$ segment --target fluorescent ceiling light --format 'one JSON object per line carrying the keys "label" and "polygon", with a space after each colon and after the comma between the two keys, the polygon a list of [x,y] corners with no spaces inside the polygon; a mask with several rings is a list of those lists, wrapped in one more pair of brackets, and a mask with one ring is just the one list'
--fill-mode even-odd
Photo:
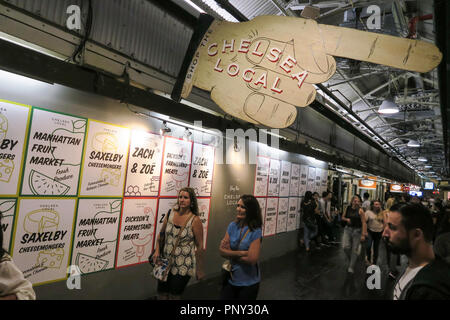
{"label": "fluorescent ceiling light", "polygon": [[213,0],[200,0],[225,20],[232,22],[240,22],[235,18],[227,11],[222,8]]}
{"label": "fluorescent ceiling light", "polygon": [[423,162],[427,162],[427,159],[423,157],[419,157],[418,160],[419,161]]}
{"label": "fluorescent ceiling light", "polygon": [[392,114],[397,113],[400,111],[398,107],[391,98],[386,98],[382,103],[378,110],[378,113],[385,114]]}
{"label": "fluorescent ceiling light", "polygon": [[411,140],[413,139],[409,140],[408,144],[406,145],[409,147],[420,147],[420,143],[416,140]]}
{"label": "fluorescent ceiling light", "polygon": [[196,10],[201,13],[205,13],[205,11],[203,10],[194,3],[192,1],[188,0],[184,0],[184,2],[185,2],[190,5],[190,6]]}

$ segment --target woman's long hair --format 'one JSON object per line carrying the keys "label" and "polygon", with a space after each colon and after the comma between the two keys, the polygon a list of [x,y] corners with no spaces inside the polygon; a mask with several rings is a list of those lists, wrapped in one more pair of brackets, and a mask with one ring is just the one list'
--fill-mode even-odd
{"label": "woman's long hair", "polygon": [[382,203],[381,200],[372,200],[371,203],[370,207],[371,211],[375,213],[374,208],[374,204],[377,202],[381,203],[379,204],[381,205],[380,210],[377,214],[376,212],[376,218],[379,222],[383,222],[383,218],[384,216],[382,207]]}
{"label": "woman's long hair", "polygon": [[252,195],[242,195],[240,198],[243,202],[246,209],[246,213],[244,221],[248,226],[251,231],[262,227],[262,218],[261,209],[258,200]]}
{"label": "woman's long hair", "polygon": [[304,197],[303,201],[306,203],[307,202],[313,199],[313,195],[311,191],[306,191]]}
{"label": "woman's long hair", "polygon": [[199,215],[199,212],[198,203],[194,189],[189,187],[183,187],[178,193],[177,202],[174,208],[175,211],[179,211],[180,209],[179,202],[178,198],[181,192],[186,192],[189,194],[190,200],[190,209],[193,214],[197,216]]}

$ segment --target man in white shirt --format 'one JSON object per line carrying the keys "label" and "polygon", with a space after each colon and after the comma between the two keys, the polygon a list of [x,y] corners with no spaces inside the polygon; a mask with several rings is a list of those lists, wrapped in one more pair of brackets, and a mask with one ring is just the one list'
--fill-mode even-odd
{"label": "man in white shirt", "polygon": [[364,202],[362,204],[362,208],[364,211],[364,212],[368,210],[369,208],[370,210],[371,203],[370,199],[369,201],[370,196],[368,192],[365,192],[363,196],[364,200]]}
{"label": "man in white shirt", "polygon": [[408,266],[395,283],[393,295],[394,300],[450,299],[450,266],[443,260],[434,254],[432,245],[433,229],[433,224],[431,216],[428,210],[422,204],[407,204],[405,205],[395,205],[390,208],[387,220],[387,225],[383,232],[383,238],[392,252],[396,254],[405,254],[408,258]]}

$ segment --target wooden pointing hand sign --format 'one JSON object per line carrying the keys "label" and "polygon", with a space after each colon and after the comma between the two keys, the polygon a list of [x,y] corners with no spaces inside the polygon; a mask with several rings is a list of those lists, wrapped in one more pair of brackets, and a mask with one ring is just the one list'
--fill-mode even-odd
{"label": "wooden pointing hand sign", "polygon": [[172,93],[172,98],[177,101],[188,96],[194,86],[211,92],[211,98],[227,113],[237,118],[274,128],[284,128],[292,124],[296,118],[297,112],[296,107],[305,107],[314,101],[316,92],[313,84],[327,81],[336,72],[336,63],[333,56],[343,57],[385,65],[400,69],[419,72],[428,72],[437,66],[443,57],[436,46],[427,42],[396,37],[346,28],[319,24],[315,20],[280,16],[259,16],[248,22],[236,23],[213,20],[208,16],[202,15],[198,27],[193,36],[176,84]]}

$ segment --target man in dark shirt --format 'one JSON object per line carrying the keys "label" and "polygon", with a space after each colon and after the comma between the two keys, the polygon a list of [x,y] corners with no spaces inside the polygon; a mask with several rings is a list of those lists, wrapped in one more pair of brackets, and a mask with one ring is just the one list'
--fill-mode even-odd
{"label": "man in dark shirt", "polygon": [[383,233],[383,238],[393,253],[400,254],[405,254],[408,258],[408,267],[398,278],[394,287],[393,298],[395,300],[443,299],[450,300],[450,265],[434,254],[432,242],[433,234],[433,222],[429,211],[422,204],[408,204],[406,205],[396,205],[392,206],[388,214],[387,225]]}

